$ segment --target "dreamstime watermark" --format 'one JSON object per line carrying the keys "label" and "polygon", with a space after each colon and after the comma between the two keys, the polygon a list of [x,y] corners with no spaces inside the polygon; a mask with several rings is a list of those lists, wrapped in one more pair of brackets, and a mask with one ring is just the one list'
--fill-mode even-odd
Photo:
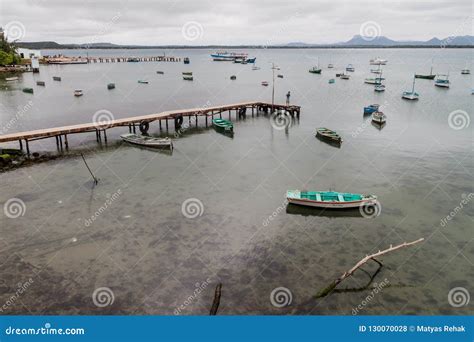
{"label": "dreamstime watermark", "polygon": [[19,21],[11,21],[6,24],[4,28],[5,36],[8,40],[13,41],[20,40],[25,37],[26,33],[26,29],[24,25]]}
{"label": "dreamstime watermark", "polygon": [[176,315],[180,315],[182,311],[183,311],[196,300],[203,290],[208,287],[211,281],[208,277],[204,282],[200,283],[196,283],[195,286],[196,288],[191,295],[187,297],[185,301],[174,310],[174,314]]}
{"label": "dreamstime watermark", "polygon": [[274,212],[265,219],[264,220],[262,223],[263,226],[266,227],[270,224],[270,222],[274,220],[286,207],[288,204],[289,203],[287,199],[280,205],[280,206],[276,208]]}
{"label": "dreamstime watermark", "polygon": [[373,287],[371,292],[366,297],[358,306],[352,309],[352,314],[354,315],[358,315],[360,311],[364,309],[373,299],[375,295],[382,291],[382,289],[388,285],[389,281],[386,277],[383,281],[377,284],[374,284],[374,287]]}
{"label": "dreamstime watermark", "polygon": [[99,307],[100,308],[112,305],[114,303],[115,297],[113,292],[110,288],[106,287],[100,287],[95,289],[92,295],[92,300],[95,306]]}
{"label": "dreamstime watermark", "polygon": [[18,198],[10,198],[10,199],[6,201],[3,207],[4,213],[8,218],[10,218],[14,219],[25,215],[26,211],[26,206],[23,200],[22,200]]}
{"label": "dreamstime watermark", "polygon": [[272,41],[278,40],[280,39],[282,34],[288,31],[288,27],[291,27],[291,21],[296,18],[300,16],[300,12],[295,12],[293,15],[285,17],[285,21],[280,23],[280,25],[278,29],[272,35],[268,40],[267,38],[267,43],[263,45],[262,46],[263,49],[267,49],[271,44]]}
{"label": "dreamstime watermark", "polygon": [[0,308],[0,313],[6,311],[10,306],[14,305],[18,298],[33,284],[34,280],[30,277],[27,282],[21,283],[21,282],[17,284],[17,289],[13,295],[9,297],[6,301]]}
{"label": "dreamstime watermark", "polygon": [[291,305],[293,298],[292,292],[287,288],[285,287],[278,287],[274,289],[273,289],[270,295],[270,301],[273,306],[279,308],[285,307]]}
{"label": "dreamstime watermark", "polygon": [[450,290],[448,294],[448,301],[450,305],[456,308],[462,307],[468,305],[470,301],[470,295],[469,291],[465,288],[461,287],[455,287]]}
{"label": "dreamstime watermark", "polygon": [[377,200],[373,200],[375,201],[367,202],[363,202],[359,207],[360,214],[365,218],[374,218],[379,216],[381,212],[382,208],[381,203]]}
{"label": "dreamstime watermark", "polygon": [[96,112],[95,112],[92,118],[93,125],[97,128],[104,129],[105,129],[109,128],[113,120],[115,119],[113,113],[107,110],[103,109],[100,110]]}
{"label": "dreamstime watermark", "polygon": [[444,227],[448,224],[448,221],[450,221],[468,204],[474,197],[474,193],[473,193],[466,194],[462,194],[462,199],[458,205],[452,209],[452,211],[445,217],[440,220],[440,224],[443,228]]}
{"label": "dreamstime watermark", "polygon": [[186,218],[190,218],[191,219],[199,217],[203,215],[204,211],[204,206],[202,202],[199,199],[195,198],[187,198],[182,204],[181,209],[182,213]]}
{"label": "dreamstime watermark", "polygon": [[1,133],[4,134],[8,132],[33,106],[33,101],[29,100],[24,106],[18,106],[17,111],[14,117],[12,118],[2,126]]}
{"label": "dreamstime watermark", "polygon": [[455,130],[460,130],[469,127],[470,123],[470,118],[469,114],[465,111],[461,110],[456,110],[451,112],[448,116],[448,121],[449,127]]}
{"label": "dreamstime watermark", "polygon": [[107,198],[103,205],[97,209],[93,215],[85,220],[84,223],[85,226],[88,227],[104,212],[111,206],[113,202],[117,200],[122,194],[122,190],[118,189],[115,193],[106,195]]}
{"label": "dreamstime watermark", "polygon": [[270,122],[272,127],[277,130],[281,130],[288,129],[292,124],[293,120],[289,112],[285,110],[281,111],[276,111],[271,114]]}
{"label": "dreamstime watermark", "polygon": [[21,328],[9,326],[5,329],[5,334],[8,335],[85,335],[85,328],[53,328],[50,323],[44,323],[44,327],[34,328],[29,327],[27,328]]}
{"label": "dreamstime watermark", "polygon": [[472,16],[467,16],[456,29],[452,35],[442,41],[440,45],[440,48],[444,49],[448,45],[460,34],[464,31],[464,27],[472,22]]}
{"label": "dreamstime watermark", "polygon": [[182,27],[182,35],[186,40],[190,41],[194,41],[202,38],[204,33],[204,29],[201,23],[200,23],[196,21],[190,21],[185,23]]}
{"label": "dreamstime watermark", "polygon": [[369,21],[362,23],[360,27],[360,35],[364,41],[372,41],[376,39],[377,37],[381,36],[381,28],[379,24],[377,22],[373,21]]}
{"label": "dreamstime watermark", "polygon": [[352,138],[357,138],[357,136],[363,132],[370,124],[372,120],[372,118],[370,117],[366,120],[360,125],[356,128],[356,130],[351,133]]}
{"label": "dreamstime watermark", "polygon": [[111,30],[112,26],[122,17],[122,13],[121,12],[117,12],[111,19],[100,27],[98,32],[97,35],[94,35],[89,43],[85,45],[85,48],[90,48],[92,44],[100,42],[100,36],[104,35]]}

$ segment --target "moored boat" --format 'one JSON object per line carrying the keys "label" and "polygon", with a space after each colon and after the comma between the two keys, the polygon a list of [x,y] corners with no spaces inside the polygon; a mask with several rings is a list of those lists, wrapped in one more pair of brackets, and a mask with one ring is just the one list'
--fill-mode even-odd
{"label": "moored boat", "polygon": [[381,84],[377,84],[376,86],[375,84],[374,91],[377,92],[384,92],[385,90],[385,85]]}
{"label": "moored boat", "polygon": [[382,125],[386,123],[386,116],[383,112],[377,111],[372,114],[372,122],[376,123],[377,124]]}
{"label": "moored boat", "polygon": [[333,191],[311,191],[289,190],[287,192],[287,201],[293,204],[305,206],[333,209],[356,208],[371,205],[376,205],[377,201],[377,197],[374,195],[369,195],[337,192]]}
{"label": "moored boat", "polygon": [[10,82],[18,80],[20,78],[17,76],[13,76],[15,77],[9,77],[5,78],[5,81]]}
{"label": "moored boat", "polygon": [[23,88],[22,90],[23,92],[33,94],[34,92],[33,88]]}
{"label": "moored boat", "polygon": [[183,80],[189,81],[193,81],[193,76],[191,76],[183,75]]}
{"label": "moored boat", "polygon": [[327,128],[322,127],[316,129],[316,137],[318,137],[324,140],[325,140],[338,143],[342,143],[343,140],[339,134]]}
{"label": "moored boat", "polygon": [[61,77],[55,76],[53,76],[53,80],[56,81],[61,81]]}
{"label": "moored boat", "polygon": [[110,83],[107,85],[107,89],[112,90],[110,89],[115,89],[115,83]]}
{"label": "moored boat", "polygon": [[224,131],[222,132],[232,133],[233,131],[233,124],[231,121],[219,118],[214,118],[212,121],[213,127],[217,130]]}
{"label": "moored boat", "polygon": [[278,74],[277,77],[279,78],[283,78],[285,77],[281,74]]}
{"label": "moored boat", "polygon": [[461,72],[461,74],[466,75],[470,74],[470,70],[468,69],[463,69]]}
{"label": "moored boat", "polygon": [[403,99],[412,100],[418,100],[419,98],[419,94],[415,92],[415,86],[416,74],[413,79],[412,91],[409,91],[403,92],[402,97]]}
{"label": "moored boat", "polygon": [[448,88],[450,87],[449,75],[438,74],[437,77],[437,79],[435,81],[435,86],[439,87]]}
{"label": "moored boat", "polygon": [[334,68],[333,64],[329,63],[331,64],[328,64],[327,68]]}
{"label": "moored boat", "polygon": [[364,114],[371,114],[377,111],[378,111],[378,110],[380,106],[379,104],[371,104],[371,105],[364,107]]}
{"label": "moored boat", "polygon": [[193,72],[182,72],[182,75],[192,76],[193,74]]}
{"label": "moored boat", "polygon": [[355,69],[352,64],[348,64],[346,68],[346,71],[349,72],[354,72],[355,70]]}
{"label": "moored boat", "polygon": [[132,144],[148,147],[154,148],[167,149],[173,149],[173,144],[171,138],[157,138],[146,136],[129,133],[121,135],[121,138],[125,141]]}
{"label": "moored boat", "polygon": [[190,64],[190,59],[187,57],[186,56],[183,60],[183,63],[186,64]]}
{"label": "moored boat", "polygon": [[427,79],[432,80],[434,79],[436,75],[434,74],[433,73],[433,66],[431,66],[430,73],[431,74],[416,74],[415,72],[415,78],[423,79]]}
{"label": "moored boat", "polygon": [[83,91],[79,89],[78,89],[74,91],[74,96],[78,97],[83,96]]}
{"label": "moored boat", "polygon": [[262,81],[261,84],[263,86],[267,86],[270,84],[266,81]]}
{"label": "moored boat", "polygon": [[146,80],[138,80],[138,83],[143,84],[147,84],[150,82]]}
{"label": "moored boat", "polygon": [[256,59],[256,57],[252,57],[254,58],[250,58],[246,59],[246,62],[249,63],[255,63]]}
{"label": "moored boat", "polygon": [[232,80],[236,80],[236,76],[235,75],[231,75],[233,76],[230,76],[231,81]]}
{"label": "moored boat", "polygon": [[383,79],[385,78],[379,77],[375,78],[366,78],[364,81],[364,83],[369,84],[378,85],[376,84],[381,84]]}
{"label": "moored boat", "polygon": [[380,57],[376,57],[378,58],[372,59],[369,61],[370,65],[386,65],[386,64],[388,61],[384,59],[381,59]]}
{"label": "moored boat", "polygon": [[320,67],[315,66],[310,69],[309,70],[310,73],[317,74],[321,74],[322,69],[318,68]]}
{"label": "moored boat", "polygon": [[38,81],[37,80],[36,85],[41,86],[45,86],[45,82],[43,81]]}
{"label": "moored boat", "polygon": [[225,52],[217,52],[215,53],[210,55],[213,60],[216,61],[233,61],[236,59],[241,59],[239,60],[246,59],[247,59],[247,54],[245,53],[239,53],[231,52],[233,53]]}
{"label": "moored boat", "polygon": [[346,74],[341,74],[340,77],[340,79],[342,79],[346,80],[350,79],[350,75]]}
{"label": "moored boat", "polygon": [[162,71],[156,71],[157,74],[159,74],[163,75],[165,73]]}
{"label": "moored boat", "polygon": [[329,79],[328,83],[331,84],[335,83],[335,79]]}

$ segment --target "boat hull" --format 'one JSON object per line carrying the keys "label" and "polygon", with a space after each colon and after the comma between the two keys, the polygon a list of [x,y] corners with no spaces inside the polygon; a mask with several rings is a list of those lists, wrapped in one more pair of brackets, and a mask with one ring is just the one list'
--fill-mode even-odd
{"label": "boat hull", "polygon": [[366,205],[374,205],[376,202],[376,200],[370,199],[365,199],[357,201],[345,202],[331,202],[315,201],[304,199],[299,199],[287,197],[288,202],[292,204],[303,206],[322,208],[340,209],[357,208]]}
{"label": "boat hull", "polygon": [[422,79],[427,79],[432,80],[434,79],[436,75],[415,75],[415,78]]}

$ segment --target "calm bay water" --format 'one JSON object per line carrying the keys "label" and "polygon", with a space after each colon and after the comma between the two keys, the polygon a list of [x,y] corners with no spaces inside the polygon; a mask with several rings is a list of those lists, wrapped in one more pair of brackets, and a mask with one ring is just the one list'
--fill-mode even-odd
{"label": "calm bay water", "polygon": [[[302,106],[301,117],[286,131],[273,128],[269,117],[260,116],[234,122],[235,135],[232,139],[204,127],[186,129],[176,140],[173,155],[122,145],[119,137],[127,128],[109,130],[109,145],[98,146],[93,133],[69,137],[72,152],[83,152],[100,181],[95,188],[80,157],[74,156],[0,174],[0,205],[15,197],[25,202],[24,215],[14,219],[0,214],[1,240],[0,305],[13,295],[19,285],[32,277],[32,284],[4,313],[174,314],[180,306],[179,314],[208,314],[217,282],[223,283],[220,314],[351,314],[373,291],[360,289],[370,280],[361,270],[339,287],[355,290],[337,292],[316,301],[315,294],[366,255],[402,242],[425,237],[424,243],[387,255],[375,282],[388,284],[359,310],[359,314],[473,314],[472,303],[459,309],[449,305],[448,294],[453,287],[464,287],[474,296],[474,248],[472,222],[472,123],[461,129],[448,121],[449,113],[458,110],[472,114],[472,75],[461,75],[459,71],[472,61],[472,49],[300,50],[248,50],[262,69],[253,72],[250,65],[211,62],[208,50],[178,50],[165,53],[191,59],[191,64],[149,62],[54,66],[42,66],[39,74],[23,74],[15,84],[0,80],[0,123],[6,133],[88,122],[98,110],[108,110],[117,118],[160,112],[165,110],[250,101],[271,101],[271,87],[262,87],[259,82],[273,78],[269,62],[276,62],[285,78],[276,80],[276,101],[284,103],[286,91],[291,91],[291,102]],[[378,195],[381,205],[380,216],[368,219],[347,213],[340,215],[285,207],[286,189],[329,189]],[[437,89],[431,80],[418,80],[415,86],[421,100],[409,103],[400,98],[403,91],[411,90],[413,72],[429,73],[433,59],[434,73],[450,73],[451,89]],[[370,76],[369,59],[380,56],[389,60],[383,72],[388,90],[378,95],[362,81]],[[378,102],[387,116],[387,125],[380,131],[362,116],[363,106]],[[314,138],[314,128],[324,126],[343,134],[343,145],[339,150]],[[90,50],[89,55],[131,56],[162,55],[162,50]],[[276,308],[269,299],[273,289],[285,287],[293,294],[290,306]],[[93,292],[103,286],[113,291],[113,304],[103,307],[94,306]],[[356,70],[348,81],[327,82],[351,62]],[[54,139],[31,142],[31,151],[55,151]],[[182,205],[192,198],[200,215],[192,219],[183,214]],[[446,225],[440,222],[465,199],[469,199]],[[181,71],[194,71],[194,83],[181,80]],[[319,62],[323,69],[322,75],[309,74],[307,70]],[[158,137],[168,134],[152,122],[150,132]],[[74,98],[73,89],[83,89],[84,97]],[[34,87],[34,95],[22,93],[22,87]],[[86,52],[74,50],[64,54],[85,56]],[[376,263],[364,267],[369,273],[376,271]],[[115,82],[117,88],[108,92],[106,84]],[[36,80],[46,81],[46,87],[36,87]],[[137,84],[138,79],[149,79],[149,85]],[[52,82],[52,76],[62,76],[62,82]],[[326,67],[329,62],[336,66],[330,71]],[[59,51],[42,51],[45,56]]]}

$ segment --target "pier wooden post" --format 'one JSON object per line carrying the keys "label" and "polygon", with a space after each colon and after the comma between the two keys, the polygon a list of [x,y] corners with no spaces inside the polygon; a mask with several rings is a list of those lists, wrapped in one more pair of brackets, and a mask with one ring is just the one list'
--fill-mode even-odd
{"label": "pier wooden post", "polygon": [[162,129],[162,123],[160,118],[159,123],[160,132]]}
{"label": "pier wooden post", "polygon": [[168,132],[168,118],[166,118],[166,129]]}
{"label": "pier wooden post", "polygon": [[19,141],[20,150],[23,151],[23,146],[21,138]]}
{"label": "pier wooden post", "polygon": [[106,129],[103,130],[105,143],[107,143],[107,138]]}
{"label": "pier wooden post", "polygon": [[195,124],[197,128],[198,126],[198,117],[199,116],[195,115],[195,119],[196,123]]}
{"label": "pier wooden post", "polygon": [[68,148],[68,141],[67,134],[64,135],[65,141],[65,146],[67,150]]}
{"label": "pier wooden post", "polygon": [[205,124],[207,128],[208,126],[208,116],[206,113],[205,118]]}
{"label": "pier wooden post", "polygon": [[25,139],[25,141],[27,154],[28,158],[30,154],[29,145],[28,139]]}

